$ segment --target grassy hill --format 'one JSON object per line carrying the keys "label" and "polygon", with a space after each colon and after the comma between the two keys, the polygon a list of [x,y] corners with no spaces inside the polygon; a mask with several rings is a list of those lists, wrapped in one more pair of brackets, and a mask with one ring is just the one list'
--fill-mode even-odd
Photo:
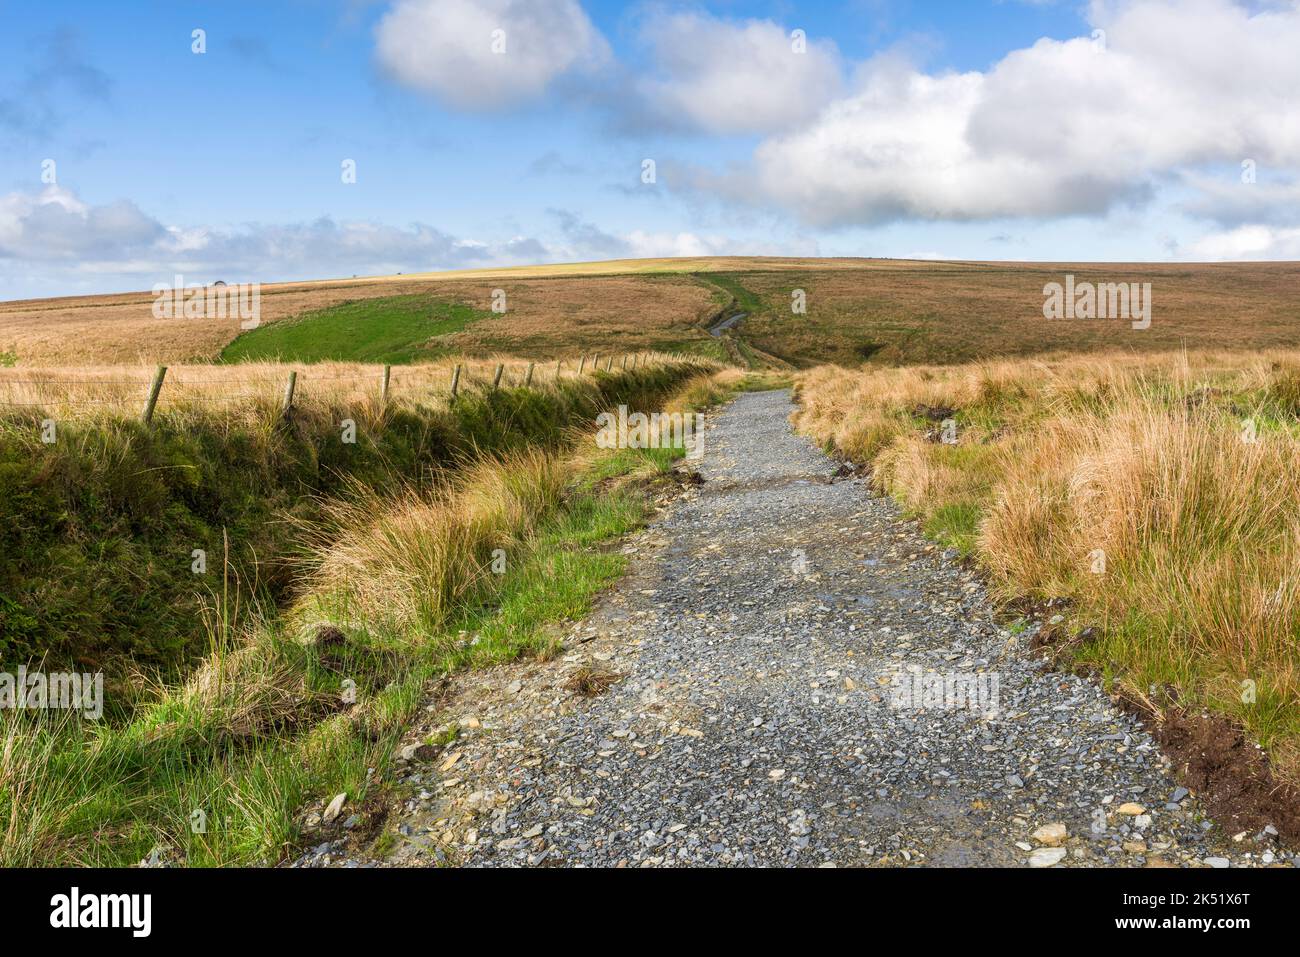
{"label": "grassy hill", "polygon": [[[618,571],[597,544],[631,527],[644,504],[609,497],[601,462],[554,465],[598,409],[629,401],[651,407],[701,373],[701,364],[676,362],[578,375],[570,358],[660,349],[799,368],[800,426],[820,442],[873,467],[873,478],[940,540],[982,564],[1007,604],[1059,608],[1058,652],[1157,708],[1202,707],[1263,746],[1285,781],[1300,782],[1300,594],[1293,577],[1300,539],[1294,478],[1300,459],[1300,264],[1169,265],[1037,264],[740,258],[605,263],[265,286],[261,327],[241,335],[237,320],[155,320],[146,293],[0,304],[0,404],[0,499],[8,510],[0,547],[0,656],[15,663],[41,658],[110,671],[119,726],[102,739],[78,726],[12,725],[16,766],[0,773],[0,817],[12,821],[5,862],[132,862],[163,838],[191,863],[274,861],[292,842],[302,802],[341,791],[360,796],[388,757],[425,681],[476,656],[545,651],[545,621],[580,615],[588,596]],[[1070,274],[1084,282],[1150,282],[1154,306],[1150,329],[1120,321],[1043,319],[1043,287]],[[136,421],[154,361],[172,365],[152,428]],[[204,805],[237,823],[207,843],[190,835],[187,813]],[[501,538],[521,561],[503,582],[482,569]],[[516,452],[525,445],[540,458],[469,467],[474,451]],[[340,710],[337,683],[353,673],[367,695],[359,708]],[[474,646],[464,634],[492,635],[491,615],[512,621],[521,606],[529,623]],[[155,695],[128,677],[137,670],[187,678]],[[384,405],[376,363],[426,363],[396,370]],[[289,365],[299,363],[290,415],[279,404]],[[195,577],[194,548],[208,552],[220,577]],[[516,356],[498,392],[490,375],[501,353]],[[718,339],[708,327],[742,311],[746,318]],[[42,417],[55,413],[59,443],[41,441]],[[456,403],[446,393],[454,364],[465,369]],[[323,620],[348,622],[340,636],[306,627]],[[938,440],[936,423],[951,417],[957,441]],[[532,360],[548,360],[529,389],[521,384]],[[347,443],[338,426],[351,419],[361,438]],[[429,601],[457,595],[453,614]],[[489,309],[500,290],[507,311]]]}
{"label": "grassy hill", "polygon": [[[1110,351],[1145,353],[1181,348],[1280,348],[1300,341],[1300,264],[1047,264],[737,257],[731,258],[625,261],[266,285],[262,290],[263,327],[243,337],[235,320],[154,320],[149,293],[0,303],[0,352],[12,355],[18,366],[172,362],[290,356],[402,362],[442,350],[476,357],[505,352],[525,358],[556,359],[587,351],[681,350],[721,358],[748,355],[744,347],[808,368],[819,363],[891,365]],[[1043,286],[1071,274],[1084,282],[1151,282],[1154,311],[1150,329],[1133,331],[1126,322],[1043,319]],[[707,334],[708,324],[730,309],[750,314],[731,333],[731,349]],[[497,289],[506,295],[506,313],[489,312]],[[792,294],[803,291],[807,313],[792,312]]]}
{"label": "grassy hill", "polygon": [[222,350],[221,359],[225,362],[256,361],[291,361],[295,362],[344,361],[403,364],[437,358],[447,351],[438,344],[439,338],[461,331],[491,313],[458,303],[439,301],[428,295],[404,295],[341,303],[292,319],[264,325],[241,334]]}

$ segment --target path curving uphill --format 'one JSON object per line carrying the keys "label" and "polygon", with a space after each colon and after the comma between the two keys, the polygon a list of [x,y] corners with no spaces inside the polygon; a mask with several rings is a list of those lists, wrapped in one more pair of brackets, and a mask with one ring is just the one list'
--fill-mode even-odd
{"label": "path curving uphill", "polygon": [[[1203,820],[1196,800],[1176,784],[1151,737],[1088,680],[1049,671],[1026,651],[1027,639],[1002,630],[977,575],[947,558],[858,477],[838,477],[836,464],[790,429],[787,391],[743,394],[709,422],[700,469],[703,479],[625,547],[632,556],[630,574],[569,637],[560,660],[517,664],[458,678],[438,703],[436,720],[458,719],[462,737],[427,764],[412,756],[402,767],[407,794],[389,818],[402,839],[383,864],[453,863],[488,866],[880,865],[1237,866],[1291,860],[1252,837],[1235,843]],[[355,865],[358,861],[323,843],[302,864]]]}
{"label": "path curving uphill", "polygon": [[724,331],[733,327],[747,317],[747,313],[739,312],[728,316],[715,324],[708,329],[709,334],[714,337],[720,337]]}

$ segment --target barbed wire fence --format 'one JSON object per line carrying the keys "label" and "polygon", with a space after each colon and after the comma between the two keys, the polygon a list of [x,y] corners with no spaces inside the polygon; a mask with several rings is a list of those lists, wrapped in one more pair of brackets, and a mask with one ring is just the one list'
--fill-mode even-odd
{"label": "barbed wire fence", "polygon": [[[690,354],[647,351],[621,354],[582,353],[576,360],[558,359],[541,370],[537,361],[511,363],[511,371],[519,370],[514,382],[506,378],[508,363],[497,362],[490,379],[476,379],[472,371],[475,365],[491,367],[491,363],[457,362],[442,367],[381,365],[373,371],[336,374],[313,374],[310,366],[287,369],[283,380],[243,376],[185,377],[191,366],[172,371],[165,365],[156,366],[151,379],[34,377],[34,370],[23,369],[20,378],[9,378],[0,368],[0,389],[8,389],[7,398],[0,394],[0,408],[100,408],[109,406],[128,407],[132,401],[141,402],[139,420],[150,425],[166,389],[173,395],[180,388],[185,402],[229,405],[240,400],[265,399],[281,387],[281,415],[288,415],[298,397],[316,382],[375,382],[376,397],[383,405],[394,399],[403,386],[433,386],[422,395],[431,398],[440,396],[453,403],[466,390],[490,391],[558,384],[567,373],[575,378],[602,373],[624,372],[656,364],[675,363],[706,364],[708,360]],[[68,386],[96,388],[117,393],[110,396],[73,397],[65,395],[16,402],[12,397],[16,390],[61,390]],[[213,387],[236,386],[210,394]],[[436,387],[438,378],[445,380],[445,388]]]}

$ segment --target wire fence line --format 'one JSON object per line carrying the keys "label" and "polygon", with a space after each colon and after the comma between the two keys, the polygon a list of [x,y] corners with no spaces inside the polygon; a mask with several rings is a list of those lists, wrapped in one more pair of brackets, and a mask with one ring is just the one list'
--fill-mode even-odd
{"label": "wire fence line", "polygon": [[[693,355],[651,351],[621,354],[582,354],[577,359],[492,361],[476,360],[407,366],[382,365],[365,371],[316,373],[311,365],[261,365],[254,367],[261,375],[213,376],[194,374],[207,366],[170,367],[159,365],[146,377],[144,370],[113,369],[100,378],[59,376],[55,370],[49,377],[37,378],[32,369],[0,370],[0,408],[30,409],[89,408],[143,403],[140,419],[149,424],[157,408],[177,403],[229,404],[281,395],[282,412],[287,414],[299,396],[312,393],[312,385],[322,383],[338,397],[348,393],[339,390],[339,384],[349,382],[374,392],[374,398],[386,404],[402,393],[418,398],[440,396],[453,402],[465,390],[491,391],[500,388],[539,386],[556,383],[564,378],[627,371],[670,362],[703,364],[708,361]],[[97,395],[79,395],[74,393],[96,391]]]}

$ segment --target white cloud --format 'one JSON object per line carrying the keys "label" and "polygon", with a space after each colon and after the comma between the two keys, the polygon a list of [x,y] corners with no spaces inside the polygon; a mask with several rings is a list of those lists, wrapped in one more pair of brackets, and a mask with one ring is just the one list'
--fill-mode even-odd
{"label": "white cloud", "polygon": [[693,12],[654,16],[646,24],[642,35],[651,47],[658,74],[637,84],[649,111],[666,122],[720,134],[775,132],[804,124],[841,91],[842,69],[837,49],[831,41],[802,38],[802,52],[797,52],[792,32],[770,21],[751,20],[736,24]]}
{"label": "white cloud", "polygon": [[817,241],[804,236],[776,237],[755,240],[720,234],[707,234],[688,231],[652,231],[635,230],[622,237],[628,251],[627,256],[631,258],[738,256],[816,256],[820,253]]}
{"label": "white cloud", "polygon": [[452,106],[462,109],[505,108],[538,97],[558,78],[570,72],[599,66],[609,55],[608,46],[576,0],[398,0],[376,25],[376,54],[381,65],[400,83],[435,95]]}
{"label": "white cloud", "polygon": [[818,226],[917,218],[960,220],[1104,213],[1118,205],[1151,197],[1167,177],[1207,164],[1237,165],[1244,158],[1293,168],[1300,159],[1300,114],[1294,96],[1300,85],[1300,8],[1294,5],[1255,11],[1226,0],[1124,0],[1093,6],[1093,23],[1104,32],[1104,50],[1090,38],[1061,41],[1045,39],[1005,57],[987,72],[928,74],[886,58],[864,66],[857,91],[827,107],[810,127],[760,143],[744,188]]}
{"label": "white cloud", "polygon": [[363,221],[340,222],[325,216],[310,222],[272,224],[252,223],[236,228],[165,225],[126,200],[96,207],[65,188],[52,186],[39,193],[0,195],[0,259],[22,262],[21,278],[0,273],[0,295],[6,298],[147,288],[180,272],[192,281],[277,281],[628,257],[697,256],[753,254],[816,254],[816,244],[801,237],[792,243],[769,239],[753,243],[727,236],[681,231],[610,233],[561,209],[550,210],[559,232],[542,238],[518,234],[497,242],[454,236],[422,222],[403,227]]}
{"label": "white cloud", "polygon": [[648,232],[635,229],[625,239],[633,258],[694,257],[721,255],[734,251],[733,244],[721,237],[702,236],[688,231],[676,232]]}
{"label": "white cloud", "polygon": [[364,221],[338,222],[326,216],[311,222],[280,224],[248,224],[234,230],[205,226],[166,226],[126,200],[99,206],[88,204],[65,188],[52,186],[37,194],[13,193],[0,197],[0,259],[23,261],[32,270],[43,267],[46,281],[85,289],[87,277],[113,276],[118,286],[143,288],[180,270],[198,281],[222,278],[266,281],[539,262],[554,256],[550,249],[537,239],[519,236],[495,243],[455,237],[427,224],[415,223],[405,228]]}
{"label": "white cloud", "polygon": [[1260,225],[1246,225],[1228,231],[1210,234],[1193,243],[1184,258],[1194,261],[1225,261],[1300,260],[1300,228],[1283,228]]}
{"label": "white cloud", "polygon": [[0,198],[0,258],[43,260],[85,259],[104,256],[125,257],[148,247],[165,236],[164,228],[133,204],[124,200],[101,206],[87,206],[70,191],[52,184],[37,194],[12,193]]}

